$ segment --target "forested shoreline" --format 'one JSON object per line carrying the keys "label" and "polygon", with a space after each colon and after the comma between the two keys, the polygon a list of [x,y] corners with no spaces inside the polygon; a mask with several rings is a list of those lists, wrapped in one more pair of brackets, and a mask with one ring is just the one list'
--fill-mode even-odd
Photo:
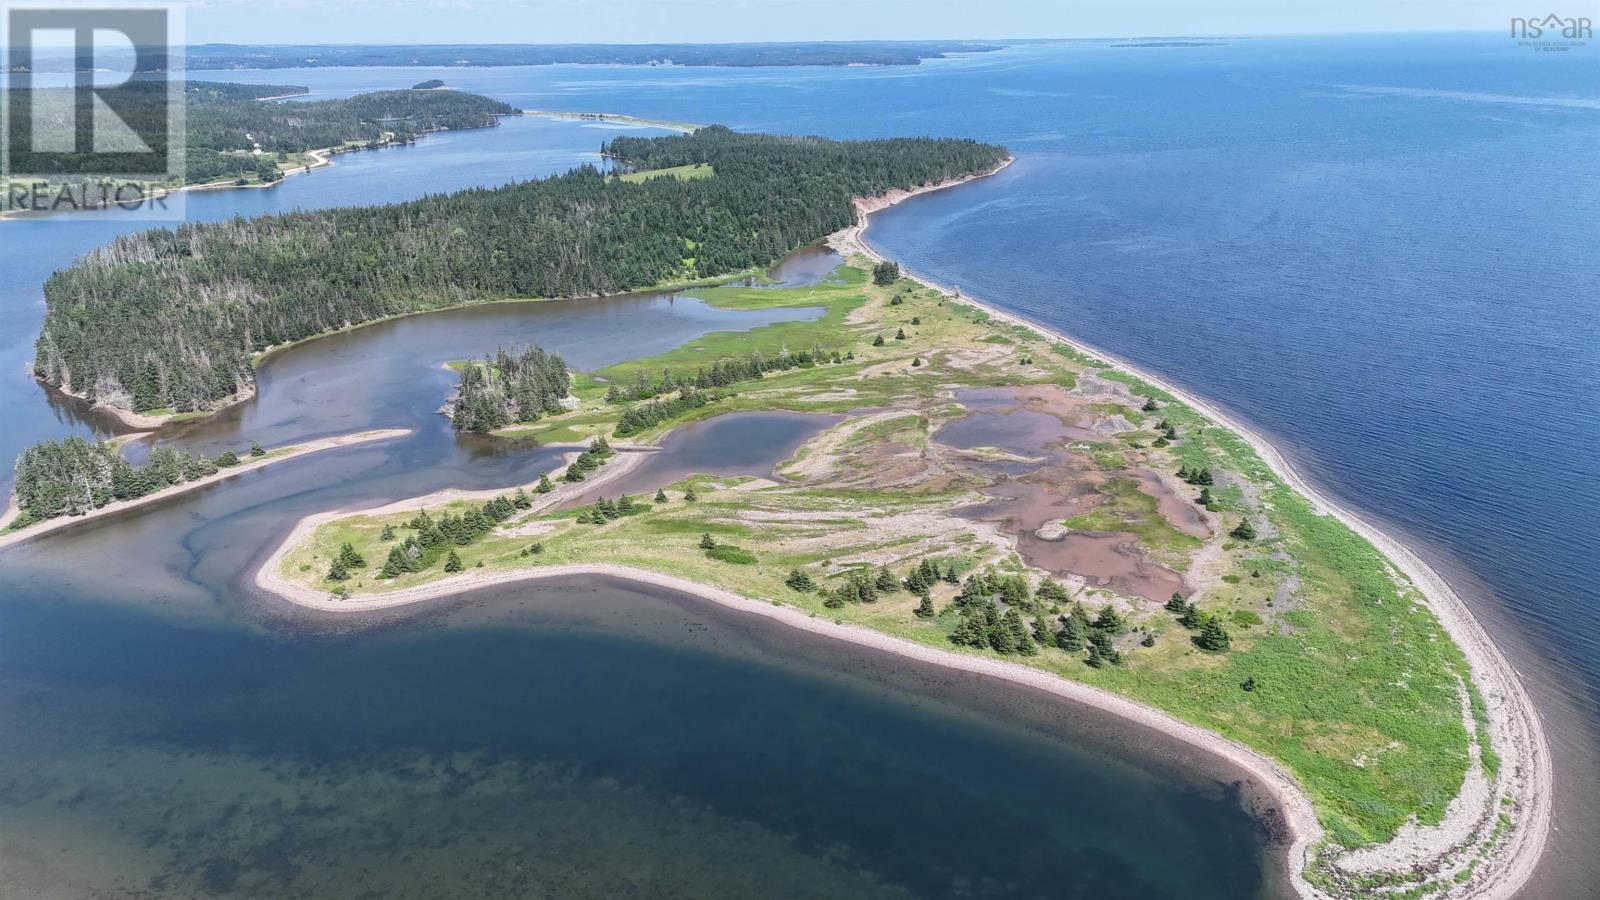
{"label": "forested shoreline", "polygon": [[636,183],[608,177],[592,166],[534,181],[370,208],[317,210],[156,230],[126,237],[87,255],[46,282],[47,313],[37,345],[34,374],[43,381],[108,405],[137,411],[210,409],[253,385],[252,355],[260,350],[383,317],[509,297],[566,297],[616,293],[679,281],[725,275],[764,265],[855,222],[853,199],[989,171],[1005,159],[1005,148],[967,140],[922,138],[866,141],[742,134],[714,125],[687,136],[613,139],[602,151],[632,170],[710,164],[716,176],[697,179],[652,178]]}
{"label": "forested shoreline", "polygon": [[[305,86],[282,84],[254,85],[195,81],[182,84],[185,144],[183,185],[233,179],[278,180],[285,166],[312,150],[350,145],[375,146],[413,141],[418,135],[434,130],[485,127],[495,124],[496,116],[516,114],[518,109],[488,97],[455,91],[419,89],[376,91],[345,98],[284,103],[268,100],[309,94]],[[143,135],[165,134],[168,113],[166,80],[134,81],[101,91],[102,99]],[[65,131],[73,128],[71,88],[46,88],[29,91],[18,90],[9,98],[19,115],[40,115],[36,128]],[[20,143],[12,155],[10,170],[20,176],[54,177],[57,154],[35,155]],[[96,157],[96,166],[103,166],[114,157]],[[95,168],[97,175],[119,174]],[[124,174],[147,175],[135,168]]]}
{"label": "forested shoreline", "polygon": [[[204,478],[241,463],[239,455],[227,450],[213,459],[166,446],[154,448],[145,463],[137,467],[124,458],[113,445],[72,437],[57,441],[44,441],[28,446],[16,461],[14,491],[20,514],[10,527],[20,528],[37,521],[58,517],[83,515],[113,502],[133,500],[177,484]],[[260,444],[252,444],[249,454],[253,459],[266,455]]]}

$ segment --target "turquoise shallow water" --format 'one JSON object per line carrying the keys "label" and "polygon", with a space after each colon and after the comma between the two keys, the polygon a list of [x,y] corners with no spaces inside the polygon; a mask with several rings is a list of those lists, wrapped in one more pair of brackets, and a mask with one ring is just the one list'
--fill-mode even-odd
{"label": "turquoise shallow water", "polygon": [[[411,83],[431,75],[529,107],[607,111],[841,137],[928,133],[1004,141],[1020,160],[1000,177],[907,203],[876,218],[869,239],[914,269],[1064,330],[1213,398],[1280,443],[1317,482],[1403,533],[1443,570],[1510,651],[1545,710],[1558,761],[1560,831],[1536,896],[1587,897],[1600,875],[1589,848],[1600,833],[1594,729],[1600,678],[1600,614],[1591,571],[1600,483],[1600,424],[1592,401],[1600,386],[1600,260],[1600,74],[1594,52],[1536,55],[1490,35],[1243,40],[1212,48],[1118,49],[1094,43],[1024,48],[908,69],[728,70],[613,67],[473,70],[327,70],[219,74],[219,78],[306,82],[324,96]],[[136,539],[142,556],[119,583],[42,552],[0,559],[16,595],[43,599],[58,590],[96,610],[126,594],[175,615],[256,623],[239,580],[252,551],[236,529],[287,527],[289,513],[421,484],[507,482],[526,464],[522,456],[433,437],[420,444],[365,450],[206,495],[229,499],[225,511],[200,503],[142,517],[81,546],[110,554]],[[609,128],[520,119],[492,132],[438,135],[413,148],[342,158],[339,167],[268,191],[196,195],[190,209],[208,218],[309,204],[375,202],[424,189],[503,181],[590,161]],[[72,405],[52,405],[18,373],[30,355],[43,276],[128,225],[101,218],[0,226],[10,277],[0,289],[0,397],[14,426],[0,440],[8,454],[32,439],[92,427]],[[9,649],[5,696],[65,704],[67,683],[95,684],[84,704],[103,703],[109,688]],[[1139,838],[1143,824],[1182,816],[1189,790],[1180,778],[1125,821],[1120,861],[1087,869],[1160,868],[1164,852]],[[1202,850],[1252,860],[1251,842],[1217,802],[1189,812],[1232,851]],[[372,746],[330,739],[298,765],[366,756],[375,772],[397,769]],[[1099,814],[1071,799],[1037,827],[1066,827],[1062,847],[1095,843],[1069,825]],[[112,814],[80,799],[62,819],[74,834]],[[65,732],[73,741],[101,740],[95,715]],[[1254,884],[1253,867],[1242,861],[1216,888]],[[264,650],[239,656],[271,671],[285,658]],[[885,739],[912,766],[923,744]],[[224,707],[235,678],[215,678],[214,701]],[[47,627],[18,617],[3,625],[9,635]],[[172,647],[169,632],[137,632],[139,641]],[[266,752],[241,739],[237,748],[253,765]],[[288,435],[293,417],[259,421]],[[839,804],[836,821],[849,824],[855,806]],[[1117,755],[1103,747],[1074,764]]]}

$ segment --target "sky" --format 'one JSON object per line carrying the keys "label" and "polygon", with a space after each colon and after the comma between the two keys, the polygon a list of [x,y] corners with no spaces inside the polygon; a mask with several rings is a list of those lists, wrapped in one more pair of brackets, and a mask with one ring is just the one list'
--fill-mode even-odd
{"label": "sky", "polygon": [[1600,19],[1600,0],[663,0],[189,0],[186,19],[188,43],[615,43],[907,39],[964,39],[1291,34],[1403,31],[1504,30],[1510,17],[1554,13]]}

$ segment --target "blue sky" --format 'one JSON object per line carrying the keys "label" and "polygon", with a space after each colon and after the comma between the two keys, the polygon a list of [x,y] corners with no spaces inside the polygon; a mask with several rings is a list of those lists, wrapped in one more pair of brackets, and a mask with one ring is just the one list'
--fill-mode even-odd
{"label": "blue sky", "polygon": [[1509,16],[1555,12],[1571,16],[1600,14],[1600,0],[1091,0],[666,0],[248,0],[190,0],[187,16],[188,42],[315,43],[611,43],[924,38],[1083,37],[1154,35],[1284,34],[1391,31],[1504,30]]}

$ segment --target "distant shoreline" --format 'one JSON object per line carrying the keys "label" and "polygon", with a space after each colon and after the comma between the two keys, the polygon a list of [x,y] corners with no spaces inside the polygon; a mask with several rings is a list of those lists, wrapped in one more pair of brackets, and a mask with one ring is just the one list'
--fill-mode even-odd
{"label": "distant shoreline", "polygon": [[622,114],[594,112],[570,112],[550,110],[525,109],[520,112],[526,116],[568,121],[597,122],[652,127],[688,133],[692,133],[706,126],[698,124],[644,118]]}
{"label": "distant shoreline", "polygon": [[[211,475],[174,485],[144,496],[129,500],[112,502],[79,516],[61,516],[40,521],[18,530],[0,532],[0,550],[73,526],[147,505],[274,464],[325,450],[353,446],[405,436],[411,433],[409,429],[381,429],[322,438],[270,451],[263,457],[247,457],[237,465],[224,468]],[[13,495],[0,519],[0,529],[7,529],[21,512]]]}

